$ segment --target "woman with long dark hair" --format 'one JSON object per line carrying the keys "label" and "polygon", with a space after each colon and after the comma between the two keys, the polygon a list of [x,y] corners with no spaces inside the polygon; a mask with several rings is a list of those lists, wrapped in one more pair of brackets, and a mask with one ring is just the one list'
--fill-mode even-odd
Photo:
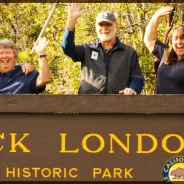
{"label": "woman with long dark hair", "polygon": [[145,35],[144,40],[145,44],[151,53],[155,56],[161,61],[158,70],[157,76],[156,93],[159,94],[184,94],[184,25],[180,25],[173,27],[173,28],[169,34],[170,47],[167,45],[158,40],[157,33],[157,29],[159,21],[160,18],[166,15],[168,15],[173,11],[174,7],[170,6],[166,6],[156,11],[156,12],[153,16],[148,24]]}

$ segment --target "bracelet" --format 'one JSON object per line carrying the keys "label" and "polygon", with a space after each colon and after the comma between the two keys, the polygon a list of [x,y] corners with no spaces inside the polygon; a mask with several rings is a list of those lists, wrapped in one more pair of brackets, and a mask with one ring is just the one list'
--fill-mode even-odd
{"label": "bracelet", "polygon": [[46,54],[41,54],[43,55],[39,55],[39,58],[46,57]]}

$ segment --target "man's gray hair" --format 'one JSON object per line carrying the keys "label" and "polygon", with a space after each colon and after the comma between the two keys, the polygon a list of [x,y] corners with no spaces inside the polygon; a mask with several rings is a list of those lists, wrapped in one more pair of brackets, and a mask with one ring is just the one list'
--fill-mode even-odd
{"label": "man's gray hair", "polygon": [[0,48],[10,48],[13,50],[16,60],[18,56],[18,51],[16,45],[13,41],[6,39],[2,40],[0,40]]}

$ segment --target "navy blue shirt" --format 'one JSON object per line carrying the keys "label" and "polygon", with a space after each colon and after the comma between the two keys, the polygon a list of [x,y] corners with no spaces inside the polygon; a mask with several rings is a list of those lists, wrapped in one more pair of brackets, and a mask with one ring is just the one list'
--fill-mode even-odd
{"label": "navy blue shirt", "polygon": [[0,71],[0,94],[37,94],[44,91],[45,87],[44,87],[37,89],[36,86],[36,80],[38,76],[38,72],[34,70],[34,71],[27,75],[25,75],[22,71],[22,67],[19,65],[15,65],[15,69],[11,71],[6,73],[1,73]]}
{"label": "navy blue shirt", "polygon": [[184,61],[180,60],[180,61],[175,60],[177,61],[173,64],[168,64],[165,62],[164,61],[164,56],[165,52],[168,48],[168,46],[158,40],[155,43],[154,49],[152,53],[154,55],[161,61],[158,70],[157,77],[156,84],[157,82],[156,89],[156,93],[159,94],[184,94]]}
{"label": "navy blue shirt", "polygon": [[[74,39],[75,41],[75,31],[69,31],[66,27],[64,34],[62,42],[62,47],[65,54],[66,52],[68,56],[71,57],[74,62],[79,61],[83,62],[85,59],[85,51],[84,46],[83,44],[75,46]],[[128,87],[131,88],[139,94],[141,93],[144,84],[143,79],[143,77],[136,77],[136,76],[130,80],[129,85]],[[105,58],[109,58],[110,56],[111,51],[116,45],[118,41],[119,43],[119,39],[118,38],[116,43],[111,50],[106,51],[101,44],[99,40],[98,39],[97,45],[98,43],[98,48],[101,49],[102,53],[103,53],[104,61],[105,63]],[[140,70],[135,63],[132,66],[133,69],[135,74],[139,73],[139,70]],[[138,61],[138,57],[136,51],[133,56],[132,61]]]}

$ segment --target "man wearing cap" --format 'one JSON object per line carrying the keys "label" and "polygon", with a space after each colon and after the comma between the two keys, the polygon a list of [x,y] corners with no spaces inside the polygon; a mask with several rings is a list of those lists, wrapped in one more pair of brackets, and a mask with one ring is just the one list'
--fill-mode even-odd
{"label": "man wearing cap", "polygon": [[109,12],[103,12],[99,13],[96,19],[96,30],[98,38],[97,42],[86,42],[80,45],[75,45],[74,35],[75,31],[75,27],[77,19],[82,15],[83,11],[80,10],[80,4],[76,3],[72,3],[68,5],[68,17],[63,39],[62,42],[62,48],[65,54],[72,58],[74,62],[81,61],[81,79],[80,83],[79,94],[126,94],[124,95],[140,94],[143,87],[143,79],[138,61],[138,57],[136,51],[131,47],[123,43],[121,43],[118,37],[116,37],[117,28],[117,24],[114,15]]}

